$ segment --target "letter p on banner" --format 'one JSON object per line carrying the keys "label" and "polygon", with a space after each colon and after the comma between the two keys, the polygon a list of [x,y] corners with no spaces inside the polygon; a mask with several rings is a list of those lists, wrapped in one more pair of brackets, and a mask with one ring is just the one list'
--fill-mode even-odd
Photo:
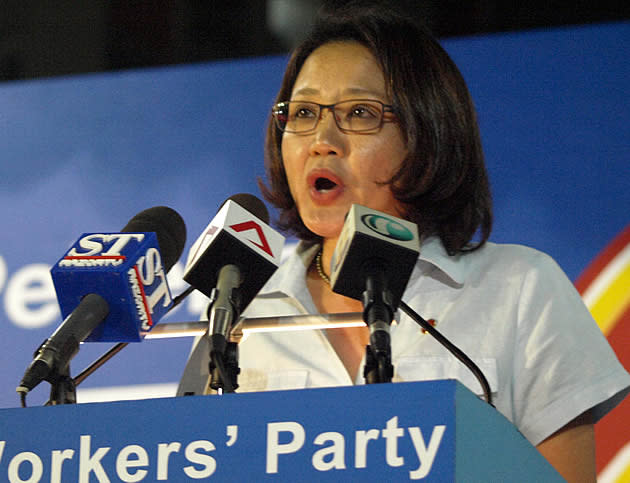
{"label": "letter p on banner", "polygon": [[[300,450],[304,444],[305,438],[305,432],[303,426],[296,422],[280,422],[276,423],[268,423],[267,428],[266,468],[266,473],[278,473],[278,455],[294,453]],[[280,443],[280,433],[291,433],[291,440],[286,443]]]}

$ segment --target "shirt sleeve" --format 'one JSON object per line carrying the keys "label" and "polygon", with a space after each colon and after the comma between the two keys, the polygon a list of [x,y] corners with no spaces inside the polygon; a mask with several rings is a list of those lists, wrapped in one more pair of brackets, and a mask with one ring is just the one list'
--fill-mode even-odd
{"label": "shirt sleeve", "polygon": [[546,255],[537,251],[531,269],[524,275],[518,311],[518,325],[514,364],[514,401],[516,424],[532,444],[538,444],[585,411],[591,409],[595,421],[599,420],[627,395],[630,383],[630,376],[619,362],[615,354],[586,307],[574,286],[554,261]]}

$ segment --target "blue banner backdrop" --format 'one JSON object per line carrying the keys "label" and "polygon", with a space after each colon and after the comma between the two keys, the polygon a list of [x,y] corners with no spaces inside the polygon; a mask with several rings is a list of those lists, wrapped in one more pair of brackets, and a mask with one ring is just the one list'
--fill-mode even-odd
{"label": "blue banner backdrop", "polygon": [[[14,390],[38,345],[54,330],[60,318],[48,269],[83,232],[120,230],[133,215],[149,206],[166,205],[178,211],[187,222],[189,246],[214,215],[223,199],[237,192],[259,193],[255,179],[263,173],[262,147],[266,120],[287,60],[284,56],[185,66],[0,84],[0,218],[4,227],[0,244],[0,364],[0,408],[20,405]],[[630,110],[628,106],[630,22],[614,24],[446,40],[444,45],[461,68],[476,102],[495,200],[496,224],[492,240],[526,244],[550,253],[574,280],[599,251],[629,223]],[[81,386],[107,389],[107,398],[133,397],[110,389],[142,384],[142,395],[172,394],[188,354],[191,339],[148,341],[128,347]],[[197,320],[205,302],[193,295],[166,320]],[[110,346],[106,344],[86,344],[71,364],[74,375]],[[184,290],[181,262],[170,273],[173,294]],[[41,404],[47,397],[48,384],[43,384],[28,397],[31,405]]]}

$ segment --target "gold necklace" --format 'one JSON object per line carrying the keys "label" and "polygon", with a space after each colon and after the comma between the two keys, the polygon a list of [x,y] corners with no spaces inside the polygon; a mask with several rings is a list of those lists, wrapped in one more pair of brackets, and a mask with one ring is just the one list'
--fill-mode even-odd
{"label": "gold necklace", "polygon": [[330,279],[326,274],[323,269],[322,262],[322,251],[320,248],[320,250],[316,256],[315,260],[316,262],[316,268],[319,275],[326,283],[330,285]]}

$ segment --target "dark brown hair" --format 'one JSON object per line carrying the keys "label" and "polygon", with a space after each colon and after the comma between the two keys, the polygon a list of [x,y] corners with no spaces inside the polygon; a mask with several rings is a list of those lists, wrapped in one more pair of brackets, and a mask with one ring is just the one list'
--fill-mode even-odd
{"label": "dark brown hair", "polygon": [[[289,100],[296,79],[307,57],[321,45],[335,41],[355,41],[368,48],[381,66],[402,133],[407,143],[408,155],[389,182],[394,196],[406,206],[405,218],[417,224],[422,237],[438,235],[449,254],[473,250],[483,245],[490,235],[492,223],[492,204],[474,106],[462,75],[449,56],[428,31],[411,19],[386,8],[355,5],[322,13],[310,33],[292,53],[276,101]],[[315,240],[319,238],[303,224],[289,190],[281,154],[282,133],[270,118],[267,128],[265,159],[269,188],[260,182],[264,197],[279,210],[278,227],[302,239]],[[472,244],[473,238],[478,231],[478,241]]]}

